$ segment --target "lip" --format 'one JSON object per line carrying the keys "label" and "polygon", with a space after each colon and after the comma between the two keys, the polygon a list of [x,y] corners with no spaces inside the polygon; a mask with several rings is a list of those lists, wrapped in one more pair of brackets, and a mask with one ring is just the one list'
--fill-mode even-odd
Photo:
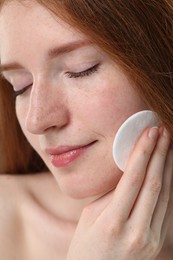
{"label": "lip", "polygon": [[50,157],[51,162],[53,165],[54,166],[58,168],[62,168],[67,166],[70,164],[82,155],[87,149],[93,145],[96,141],[90,143],[89,144],[76,146],[60,146],[56,148],[49,148],[45,150],[46,152]]}

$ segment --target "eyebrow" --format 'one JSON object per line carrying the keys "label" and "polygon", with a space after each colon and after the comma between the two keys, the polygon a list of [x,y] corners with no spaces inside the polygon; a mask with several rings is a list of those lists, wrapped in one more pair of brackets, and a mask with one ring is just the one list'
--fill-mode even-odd
{"label": "eyebrow", "polygon": [[[52,59],[61,55],[71,52],[75,50],[92,44],[89,40],[79,40],[77,41],[76,41],[64,44],[64,45],[52,48],[53,49],[48,50],[48,51],[47,55],[46,53],[47,59]],[[24,69],[24,67],[18,63],[16,62],[12,62],[14,63],[0,64],[0,74],[1,74],[5,71],[7,71],[19,69]]]}

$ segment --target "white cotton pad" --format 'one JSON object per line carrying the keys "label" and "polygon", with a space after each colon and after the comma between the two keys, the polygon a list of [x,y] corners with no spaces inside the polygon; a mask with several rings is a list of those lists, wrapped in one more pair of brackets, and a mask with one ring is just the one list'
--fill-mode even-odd
{"label": "white cotton pad", "polygon": [[120,127],[117,132],[113,143],[113,157],[116,164],[120,169],[120,170],[124,171],[128,160],[136,142],[144,130],[146,128],[150,127],[159,126],[160,124],[159,120],[156,113],[149,110],[145,110],[134,114],[127,119]]}

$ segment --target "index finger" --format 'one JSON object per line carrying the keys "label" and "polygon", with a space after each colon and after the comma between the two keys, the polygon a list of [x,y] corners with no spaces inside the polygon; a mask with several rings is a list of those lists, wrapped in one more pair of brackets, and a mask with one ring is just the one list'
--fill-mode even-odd
{"label": "index finger", "polygon": [[159,134],[159,128],[155,127],[149,128],[151,129],[146,129],[140,138],[135,146],[124,173],[119,182],[115,190],[113,198],[105,212],[106,215],[107,213],[110,220],[110,213],[112,216],[116,216],[116,220],[120,223],[127,221],[140,190],[144,180],[147,169],[148,164],[157,141]]}

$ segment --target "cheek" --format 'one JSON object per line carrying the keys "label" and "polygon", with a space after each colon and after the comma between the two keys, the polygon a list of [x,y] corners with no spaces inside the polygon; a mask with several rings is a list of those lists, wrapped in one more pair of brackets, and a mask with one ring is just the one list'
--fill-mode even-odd
{"label": "cheek", "polygon": [[85,118],[85,122],[89,123],[91,128],[94,128],[98,132],[102,133],[104,136],[108,134],[113,137],[116,132],[125,119],[129,117],[132,114],[140,110],[145,109],[145,106],[141,100],[134,91],[129,85],[123,86],[120,83],[119,86],[115,86],[110,83],[106,83],[99,88],[102,90],[98,90],[94,93],[88,99],[86,104],[86,99],[84,103],[86,108],[82,110],[80,108],[79,111],[82,111],[83,118]]}
{"label": "cheek", "polygon": [[27,114],[27,110],[26,110],[25,106],[23,106],[16,98],[16,113],[18,121],[25,136],[27,137],[28,133],[26,131],[25,126],[25,122]]}
{"label": "cheek", "polygon": [[26,104],[21,103],[16,100],[16,113],[18,121],[22,130],[22,131],[27,139],[28,141],[35,150],[39,150],[39,141],[37,137],[38,136],[35,136],[31,134],[26,130],[25,123],[26,118],[27,114],[27,109]]}

